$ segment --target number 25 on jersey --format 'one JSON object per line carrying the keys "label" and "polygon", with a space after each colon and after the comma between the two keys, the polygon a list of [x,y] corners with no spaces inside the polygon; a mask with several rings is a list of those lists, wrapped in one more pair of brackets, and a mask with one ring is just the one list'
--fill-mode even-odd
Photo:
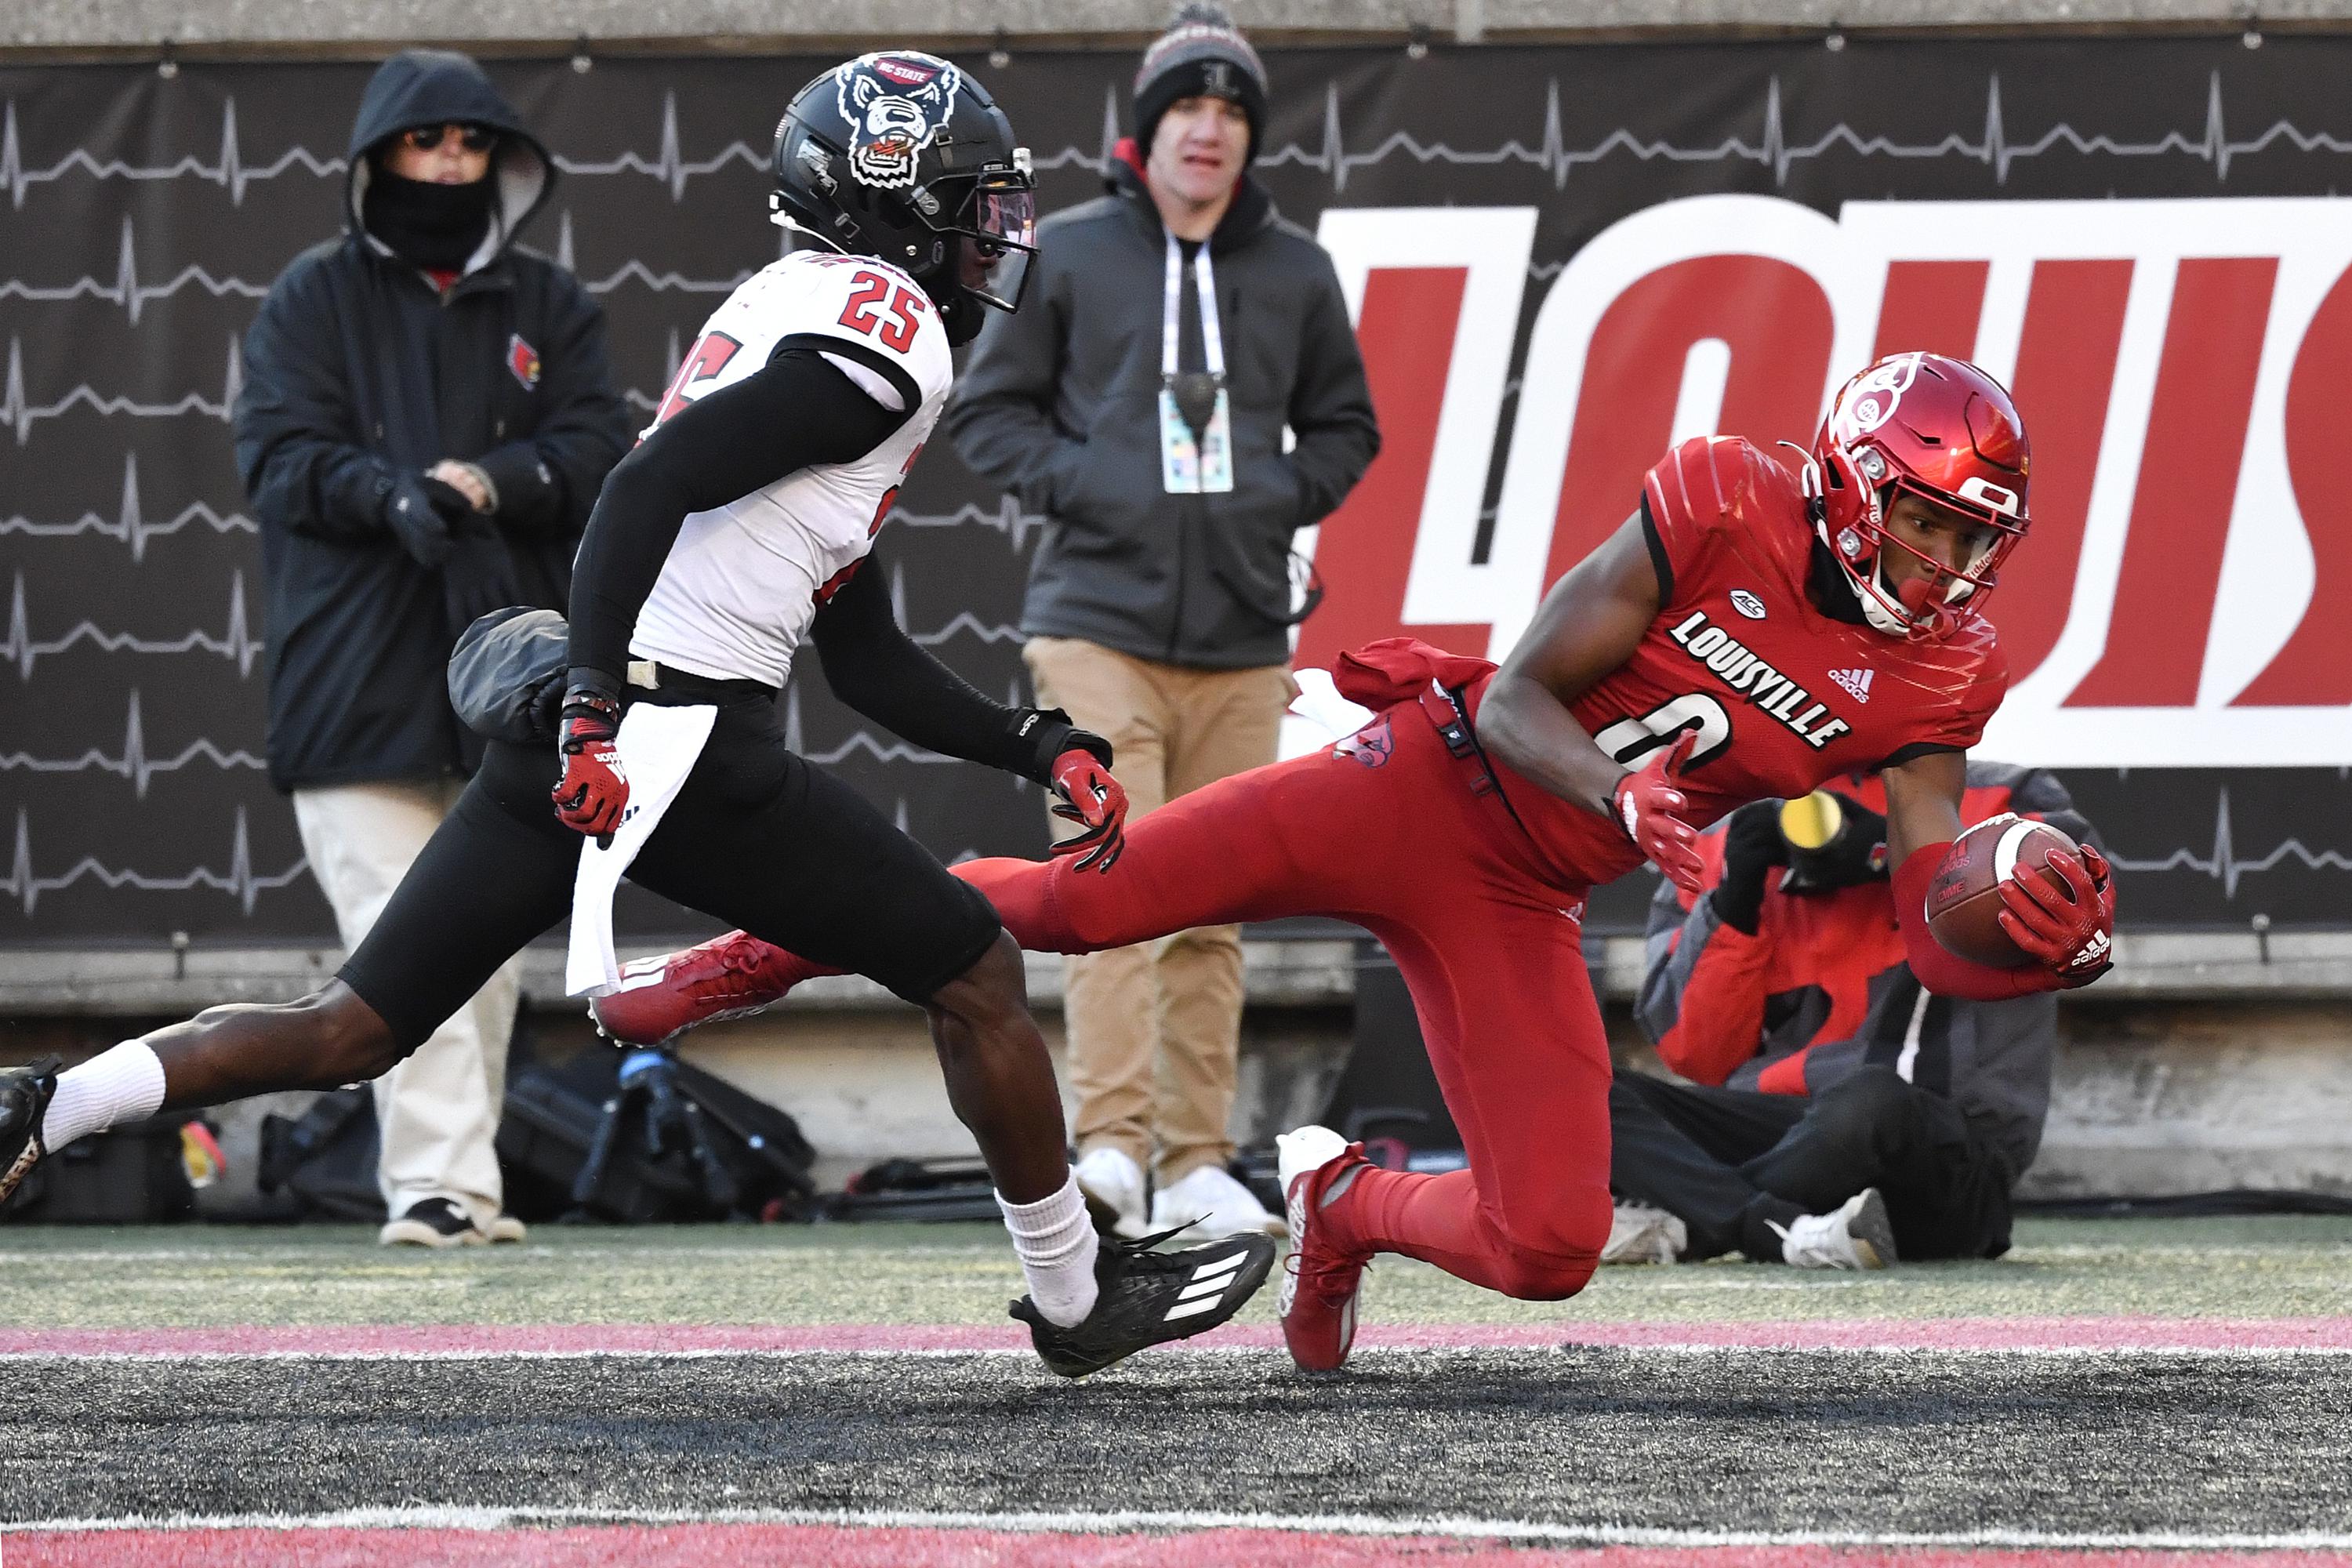
{"label": "number 25 on jersey", "polygon": [[[914,341],[920,315],[930,308],[926,297],[872,270],[859,271],[852,280],[852,289],[837,324],[867,336],[877,336],[883,346],[897,353],[907,353]],[[880,312],[886,308],[888,313],[887,321]]]}

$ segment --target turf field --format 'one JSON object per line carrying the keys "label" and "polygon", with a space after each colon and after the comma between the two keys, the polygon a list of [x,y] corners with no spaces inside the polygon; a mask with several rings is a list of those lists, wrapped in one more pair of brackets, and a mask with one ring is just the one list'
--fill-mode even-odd
{"label": "turf field", "polygon": [[9,1230],[0,1248],[0,1562],[18,1564],[351,1563],[1225,1564],[1774,1564],[1895,1560],[1908,1563],[2352,1562],[2352,1219],[2027,1222],[2004,1261],[1835,1277],[1734,1264],[1608,1270],[1572,1303],[1514,1304],[1395,1258],[1374,1268],[1350,1371],[1310,1379],[1280,1354],[1269,1289],[1228,1330],[1072,1385],[1045,1373],[1003,1312],[1018,1278],[993,1226],[756,1227],[614,1231],[540,1227],[521,1248],[385,1252],[359,1229]]}

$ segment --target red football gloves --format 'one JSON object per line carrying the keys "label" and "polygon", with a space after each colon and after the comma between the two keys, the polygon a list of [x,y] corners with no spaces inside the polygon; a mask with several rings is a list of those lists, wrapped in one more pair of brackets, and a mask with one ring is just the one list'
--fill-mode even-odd
{"label": "red football gloves", "polygon": [[621,709],[614,696],[587,685],[575,683],[567,693],[560,719],[559,742],[565,770],[552,795],[559,819],[577,832],[597,837],[600,847],[608,847],[627,805],[628,785],[615,742]]}
{"label": "red football gloves", "polygon": [[1676,786],[1680,773],[1696,742],[1696,731],[1685,730],[1680,733],[1657,766],[1629,773],[1620,778],[1608,797],[1612,814],[1632,842],[1685,895],[1695,900],[1704,892],[1705,871],[1696,847],[1696,831],[1681,817],[1689,804]]}
{"label": "red football gloves", "polygon": [[2019,876],[2004,881],[1998,889],[2004,907],[1997,921],[2015,943],[2071,988],[2090,984],[2112,967],[2115,895],[2108,863],[2095,847],[2084,843],[2078,858],[2053,852],[2046,858],[2049,868],[2066,886],[2063,895],[2042,877]]}
{"label": "red football gloves", "polygon": [[1124,821],[1129,805],[1125,792],[1102,761],[1087,749],[1075,746],[1059,753],[1051,767],[1047,783],[1062,802],[1052,808],[1054,815],[1081,824],[1086,831],[1053,845],[1053,856],[1078,855],[1073,869],[1079,872],[1092,868],[1108,872],[1124,848]]}

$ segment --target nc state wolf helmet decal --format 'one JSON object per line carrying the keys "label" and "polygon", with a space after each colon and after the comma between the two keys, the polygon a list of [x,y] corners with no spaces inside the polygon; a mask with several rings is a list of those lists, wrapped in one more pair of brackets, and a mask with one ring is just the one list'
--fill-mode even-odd
{"label": "nc state wolf helmet decal", "polygon": [[849,160],[854,176],[864,184],[885,189],[905,189],[914,185],[919,154],[933,142],[946,123],[963,82],[960,69],[945,59],[909,49],[866,55],[843,64],[835,73],[838,108],[852,130]]}

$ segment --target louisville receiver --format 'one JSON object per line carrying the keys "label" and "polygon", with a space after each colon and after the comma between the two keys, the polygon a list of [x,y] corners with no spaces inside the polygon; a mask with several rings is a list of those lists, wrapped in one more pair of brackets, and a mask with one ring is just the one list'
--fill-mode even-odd
{"label": "louisville receiver", "polygon": [[[1922,984],[1943,994],[1987,999],[2085,984],[2106,968],[2114,900],[2096,851],[2053,865],[2067,894],[2004,887],[2004,927],[2036,963],[2018,971],[1979,966],[1943,951],[1925,930],[1924,890],[1959,824],[1967,752],[2002,698],[2007,674],[1981,605],[2028,525],[2028,442],[2007,391],[1972,364],[1916,352],[1881,361],[1840,391],[1808,457],[1794,470],[1736,437],[1691,440],[1648,474],[1637,513],[1548,593],[1531,629],[1501,668],[1397,639],[1342,658],[1339,689],[1378,716],[1336,747],[1211,784],[1139,821],[1108,877],[1070,864],[985,858],[958,868],[1025,947],[1074,953],[1128,944],[1191,926],[1318,912],[1360,922],[1386,944],[1412,989],[1433,1064],[1469,1156],[1467,1170],[1436,1176],[1380,1170],[1329,1129],[1306,1127],[1279,1141],[1292,1251],[1280,1300],[1287,1344],[1301,1367],[1332,1369],[1349,1353],[1361,1271],[1375,1252],[1398,1251],[1517,1298],[1560,1300],[1582,1287],[1610,1231],[1609,1053],[1580,948],[1585,891],[1647,860],[1696,893],[1694,830],[1752,799],[1796,796],[1849,771],[1883,773],[1906,950]],[[820,965],[736,935],[656,962],[598,1007],[606,1029],[643,1040],[772,1001]]]}

